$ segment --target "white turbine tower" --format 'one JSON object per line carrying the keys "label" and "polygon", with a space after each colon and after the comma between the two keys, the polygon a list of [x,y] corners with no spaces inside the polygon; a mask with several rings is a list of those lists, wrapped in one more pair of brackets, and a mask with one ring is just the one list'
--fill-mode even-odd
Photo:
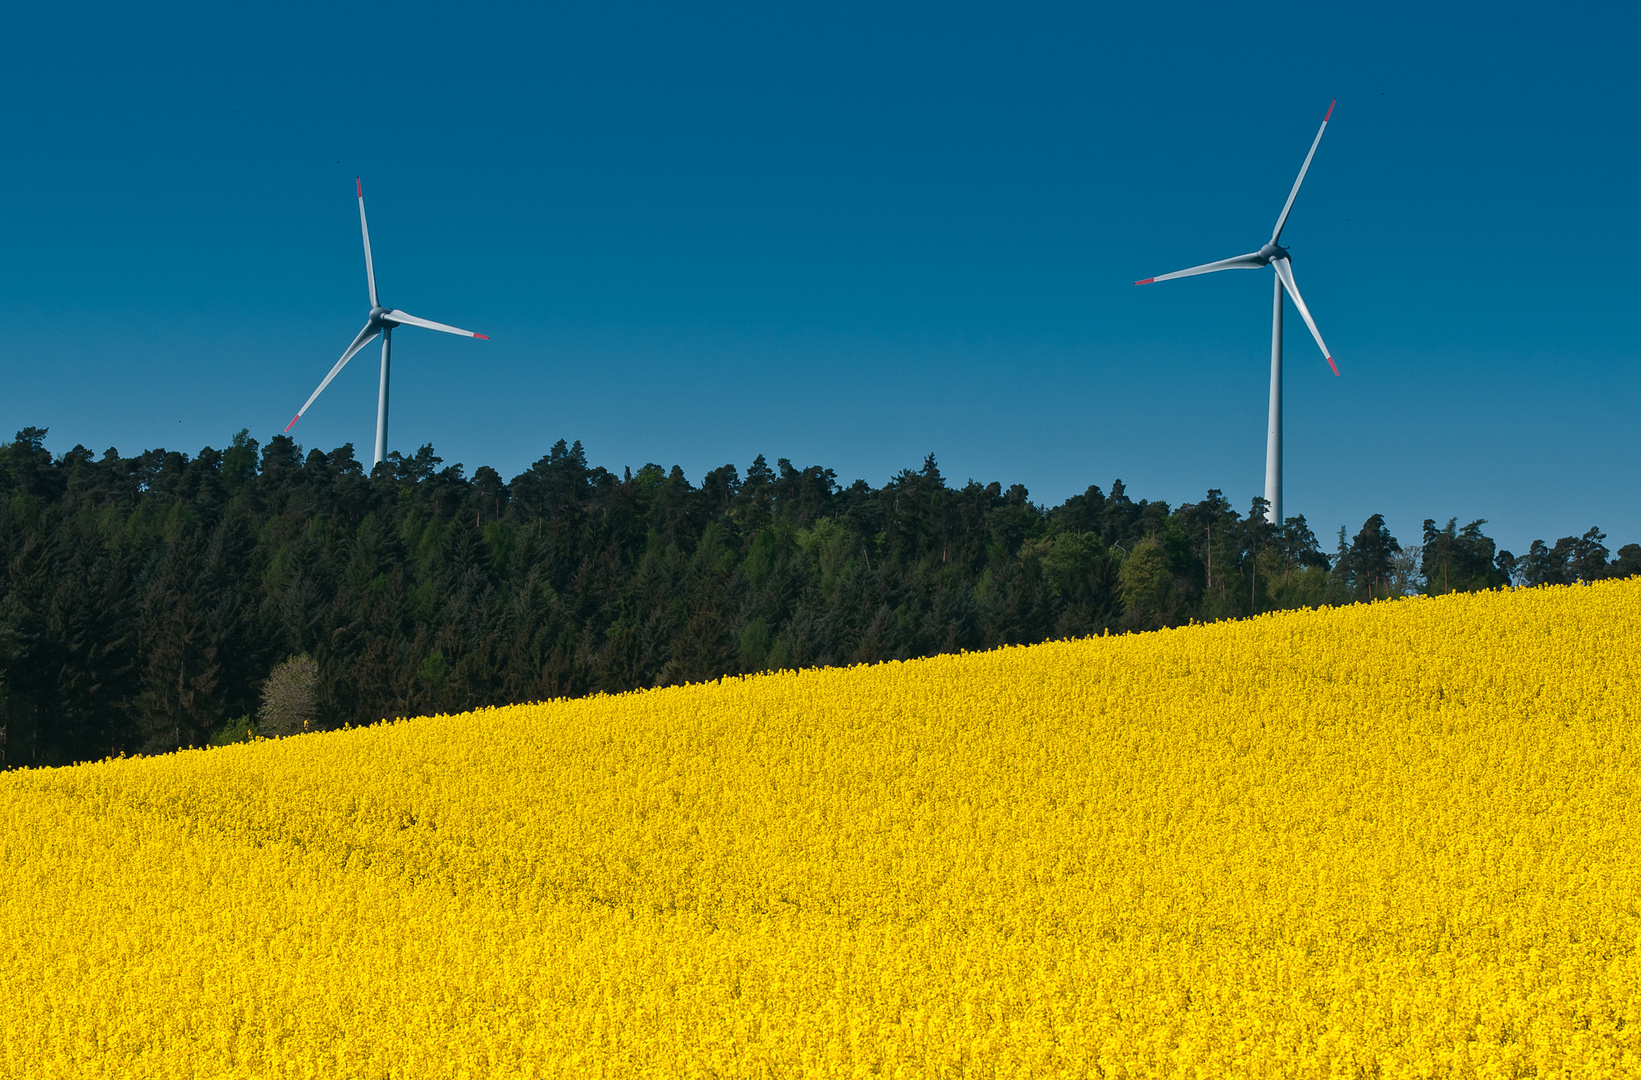
{"label": "white turbine tower", "polygon": [[1255,269],[1269,265],[1274,271],[1271,364],[1265,491],[1270,522],[1279,526],[1282,521],[1282,340],[1283,294],[1285,288],[1337,378],[1338,369],[1297,287],[1291,269],[1289,252],[1278,243],[1301,185],[1333,111],[1335,102],[1330,105],[1277,221],[1270,240],[1258,251],[1135,282],[1139,285],[1231,269]]}
{"label": "white turbine tower", "polygon": [[452,326],[420,318],[399,310],[389,309],[379,303],[362,192],[362,182],[355,178],[358,198],[369,296],[371,306],[366,324],[285,429],[289,431],[354,355],[378,335],[382,335],[382,351],[373,467],[385,459],[388,413],[391,332],[399,325],[416,326],[467,337],[488,340],[487,336]]}

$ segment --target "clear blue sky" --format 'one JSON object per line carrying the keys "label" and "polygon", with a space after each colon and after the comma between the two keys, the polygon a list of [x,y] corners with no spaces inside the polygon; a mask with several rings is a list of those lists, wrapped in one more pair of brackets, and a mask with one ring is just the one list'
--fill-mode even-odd
{"label": "clear blue sky", "polygon": [[[1640,540],[1638,282],[1637,18],[1630,6],[1368,5],[782,5],[279,5],[11,7],[0,20],[0,371],[0,432],[49,425],[51,450],[221,446],[242,426],[263,440],[280,431],[362,323],[367,308],[352,178],[363,175],[381,288],[389,305],[491,334],[489,343],[406,329],[396,336],[391,446],[516,474],[564,436],[607,466],[680,463],[690,476],[764,452],[878,483],[934,451],[949,478],[1023,482],[1045,504],[1121,476],[1135,495],[1187,502],[1218,486],[1242,509],[1263,486],[1270,273],[1230,273],[1135,289],[1132,280],[1256,248],[1265,238],[1329,100],[1339,104],[1283,239],[1344,376],[1335,380],[1290,311],[1286,501],[1323,539],[1380,511],[1407,542],[1425,517],[1483,518],[1506,547],[1604,526],[1611,546]],[[377,357],[373,347],[348,367],[292,433],[307,447],[372,444]]]}

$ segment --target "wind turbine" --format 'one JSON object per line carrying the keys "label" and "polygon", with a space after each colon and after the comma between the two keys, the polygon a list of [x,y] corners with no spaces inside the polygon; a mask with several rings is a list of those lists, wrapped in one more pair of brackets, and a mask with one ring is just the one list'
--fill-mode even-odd
{"label": "wind turbine", "polygon": [[1278,526],[1282,521],[1282,333],[1284,290],[1289,295],[1337,378],[1339,371],[1297,287],[1291,269],[1289,252],[1279,242],[1295,200],[1337,101],[1331,103],[1278,218],[1269,241],[1256,252],[1205,264],[1135,282],[1139,285],[1232,269],[1255,269],[1269,265],[1274,270],[1271,369],[1266,466],[1265,495],[1268,505],[1268,521]]}
{"label": "wind turbine", "polygon": [[350,360],[379,334],[382,338],[381,365],[373,466],[383,461],[387,454],[386,446],[389,390],[391,333],[395,327],[403,325],[416,326],[466,337],[488,340],[488,336],[452,326],[420,318],[399,310],[387,308],[379,303],[362,191],[362,182],[356,177],[356,189],[358,198],[369,296],[371,306],[365,325],[286,428],[287,433]]}

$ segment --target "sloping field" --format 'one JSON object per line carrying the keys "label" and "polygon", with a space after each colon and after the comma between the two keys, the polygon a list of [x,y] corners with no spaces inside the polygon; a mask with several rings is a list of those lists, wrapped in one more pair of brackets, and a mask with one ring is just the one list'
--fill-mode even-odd
{"label": "sloping field", "polygon": [[19,1077],[874,1076],[1641,1076],[1641,580],[1266,616],[1250,622],[494,710],[149,759],[0,775],[0,1074]]}

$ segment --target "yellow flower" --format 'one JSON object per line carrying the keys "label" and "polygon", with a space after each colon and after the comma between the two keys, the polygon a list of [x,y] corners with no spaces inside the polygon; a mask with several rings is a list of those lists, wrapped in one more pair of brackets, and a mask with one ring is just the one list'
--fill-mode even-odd
{"label": "yellow flower", "polygon": [[1172,1076],[1633,1076],[1641,1053],[1641,828],[1640,824],[1641,580],[1360,606],[842,670],[786,672],[650,692],[509,707],[149,758],[0,774],[0,1075],[21,1077]]}

